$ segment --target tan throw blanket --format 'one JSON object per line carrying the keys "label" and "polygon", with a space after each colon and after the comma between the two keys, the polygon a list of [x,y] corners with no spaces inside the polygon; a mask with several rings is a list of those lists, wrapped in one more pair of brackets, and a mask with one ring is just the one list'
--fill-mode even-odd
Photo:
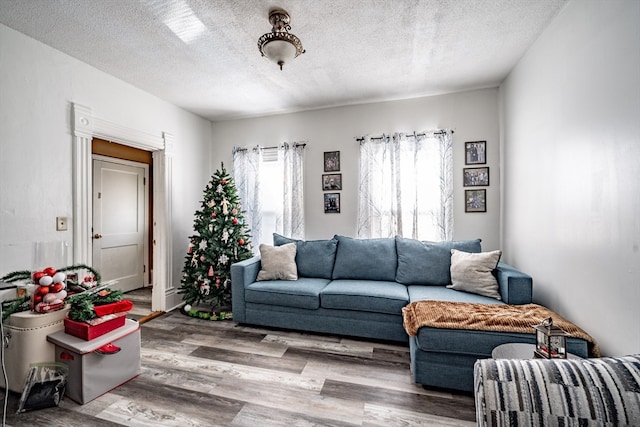
{"label": "tan throw blanket", "polygon": [[590,357],[600,357],[599,349],[595,340],[582,329],[562,317],[548,308],[536,304],[516,305],[487,304],[425,300],[413,302],[403,308],[403,324],[405,329],[410,336],[416,336],[420,327],[424,326],[435,328],[523,333],[534,334],[533,326],[539,324],[545,319],[552,317],[553,323],[561,328],[573,337],[583,339],[588,343]]}

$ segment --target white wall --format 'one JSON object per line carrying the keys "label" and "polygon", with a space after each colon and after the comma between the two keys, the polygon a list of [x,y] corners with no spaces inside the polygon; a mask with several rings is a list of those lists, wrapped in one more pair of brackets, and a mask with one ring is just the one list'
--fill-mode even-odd
{"label": "white wall", "polygon": [[500,88],[503,129],[503,243],[506,259],[534,277],[534,300],[548,306],[583,328],[599,341],[604,354],[619,355],[640,352],[640,159],[640,1],[590,1],[571,1],[522,59]]}
{"label": "white wall", "polygon": [[[233,146],[276,145],[283,142],[308,141],[305,156],[305,201],[306,239],[330,238],[335,234],[356,236],[358,169],[358,144],[354,138],[367,134],[375,136],[385,133],[429,130],[437,128],[454,128],[455,198],[454,239],[482,238],[484,250],[499,248],[499,148],[498,93],[496,88],[476,91],[398,101],[344,107],[250,119],[214,123],[212,158],[215,168],[223,161],[231,169]],[[490,185],[487,189],[488,213],[465,213],[462,174],[464,163],[464,141],[487,140],[487,164],[490,168]],[[340,214],[324,214],[321,178],[323,171],[323,155],[324,151],[340,151],[343,185]]]}
{"label": "white wall", "polygon": [[161,136],[161,132],[171,133],[176,139],[173,167],[173,248],[174,283],[178,284],[195,212],[211,170],[209,162],[210,122],[189,113],[0,24],[0,275],[19,270],[31,270],[44,267],[43,262],[61,266],[57,256],[35,256],[35,242],[46,242],[68,246],[66,262],[71,262],[72,246],[71,222],[68,231],[55,231],[55,216],[68,216],[72,222],[72,137],[70,127],[70,103],[76,103],[92,108],[95,117],[130,128]]}

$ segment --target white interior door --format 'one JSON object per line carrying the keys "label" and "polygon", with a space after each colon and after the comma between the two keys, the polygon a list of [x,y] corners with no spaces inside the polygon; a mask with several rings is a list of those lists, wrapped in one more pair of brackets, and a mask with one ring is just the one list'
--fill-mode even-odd
{"label": "white interior door", "polygon": [[93,164],[93,267],[101,274],[103,282],[114,280],[118,282],[110,287],[125,292],[143,287],[145,283],[145,272],[147,224],[146,203],[147,198],[146,180],[148,169],[147,165],[113,159],[113,161],[95,158]]}

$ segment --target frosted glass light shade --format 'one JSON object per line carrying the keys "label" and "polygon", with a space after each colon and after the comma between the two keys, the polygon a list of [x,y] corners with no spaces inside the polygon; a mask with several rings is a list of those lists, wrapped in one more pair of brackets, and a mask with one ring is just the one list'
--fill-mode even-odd
{"label": "frosted glass light shade", "polygon": [[267,43],[263,48],[265,56],[272,61],[279,65],[281,70],[284,64],[295,58],[296,54],[296,48],[291,42],[282,40],[274,40]]}

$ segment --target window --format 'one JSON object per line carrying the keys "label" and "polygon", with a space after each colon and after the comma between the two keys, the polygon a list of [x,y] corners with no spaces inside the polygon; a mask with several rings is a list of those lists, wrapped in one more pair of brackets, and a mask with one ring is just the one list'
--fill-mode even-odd
{"label": "window", "polygon": [[270,148],[257,147],[250,149],[234,148],[233,159],[233,174],[242,203],[248,227],[251,231],[252,244],[255,253],[260,243],[273,244],[272,232],[275,232],[291,238],[304,239],[304,203],[303,192],[304,152],[305,144],[294,143]]}
{"label": "window", "polygon": [[362,137],[360,148],[360,164],[358,218],[358,237],[365,238],[402,236],[416,239],[438,241],[451,239],[453,232],[452,140],[450,131],[438,131],[423,134],[383,136],[379,138]]}
{"label": "window", "polygon": [[264,243],[268,243],[272,242],[273,233],[278,231],[281,227],[282,218],[284,201],[283,198],[283,186],[279,184],[284,180],[282,166],[278,161],[278,149],[268,149],[263,151],[263,161],[261,165],[260,172],[261,191],[260,198],[262,202],[262,226],[260,242]]}

